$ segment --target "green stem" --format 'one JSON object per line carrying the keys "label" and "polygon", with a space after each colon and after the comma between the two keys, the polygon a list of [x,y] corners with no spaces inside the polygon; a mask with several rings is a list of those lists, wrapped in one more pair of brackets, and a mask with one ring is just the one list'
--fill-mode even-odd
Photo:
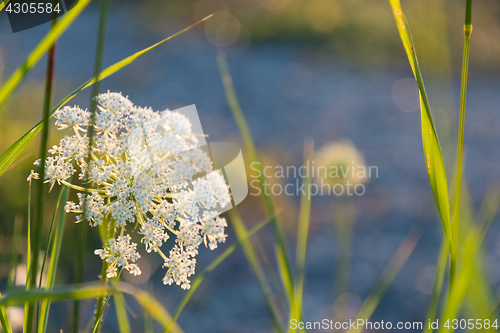
{"label": "green stem", "polygon": [[[105,296],[103,295],[98,298],[96,308],[96,314],[94,324],[94,331],[92,332],[98,332],[100,325],[99,325],[101,320],[104,308],[104,302]],[[101,284],[104,285],[106,284],[107,276],[107,265],[106,261],[103,261],[102,265],[101,276]]]}
{"label": "green stem", "polygon": [[[99,83],[103,61],[104,47],[106,20],[109,0],[101,0],[101,4],[99,18],[99,22],[97,40],[97,44],[95,60],[95,67],[94,69],[96,81],[92,88],[90,108],[91,116],[87,134],[89,138],[89,152],[91,152],[94,132],[94,124],[96,115],[97,105],[96,97],[99,91]],[[83,220],[80,227],[81,231],[81,246],[86,242],[86,233],[85,229],[87,229],[85,213],[86,212],[87,200],[85,200],[83,207]],[[74,307],[74,321],[73,332],[78,333],[79,302],[75,300]],[[78,265],[79,267],[79,276],[77,277],[80,282],[83,280],[84,255],[82,251]],[[84,174],[84,179],[83,183],[86,184],[89,177],[87,168]],[[88,165],[90,157],[89,155],[86,159],[87,166]],[[88,192],[86,188],[84,192]],[[98,303],[99,305],[102,301]]]}
{"label": "green stem", "polygon": [[461,186],[463,167],[463,153],[464,131],[466,100],[468,73],[469,52],[470,44],[470,37],[472,32],[471,15],[471,0],[466,0],[466,9],[464,31],[464,46],[462,68],[460,105],[459,118],[459,125],[457,151],[456,173],[454,201],[453,214],[452,218],[453,238],[455,252],[451,254],[450,277],[450,289],[455,281],[457,259],[458,239],[460,206]]}
{"label": "green stem", "polygon": [[[12,333],[12,329],[7,315],[6,308],[4,305],[0,306],[0,323],[4,333]],[[0,300],[2,297],[1,292],[0,294]]]}
{"label": "green stem", "polygon": [[285,276],[282,280],[287,296],[291,299],[293,292],[293,277],[289,254],[287,249],[286,240],[277,217],[276,210],[271,197],[265,190],[264,185],[266,182],[266,178],[263,172],[263,166],[260,159],[242,110],[239,104],[233,85],[232,79],[224,53],[220,53],[217,60],[227,101],[242,137],[244,144],[251,161],[259,166],[259,185],[261,189],[262,197],[268,216],[273,217],[272,224],[277,244],[277,261],[282,261]]}
{"label": "green stem", "polygon": [[[42,135],[40,150],[41,167],[40,176],[43,180],[45,173],[45,161],[47,153],[49,130],[48,124],[50,116],[50,110],[52,95],[55,59],[56,42],[50,47],[48,55],[45,85],[43,112],[43,121],[44,125]],[[41,235],[41,228],[43,220],[43,215],[44,191],[43,181],[38,182],[37,195],[37,208],[32,241],[32,258],[30,280],[30,285],[36,286],[36,281],[38,270],[38,262],[39,246]],[[33,325],[34,304],[30,304],[28,307],[26,332],[31,332]],[[52,20],[52,27],[54,27],[56,19]]]}
{"label": "green stem", "polygon": [[450,277],[449,286],[449,295],[451,295],[455,282],[456,278],[457,264],[457,258],[450,257],[450,274],[449,279]]}

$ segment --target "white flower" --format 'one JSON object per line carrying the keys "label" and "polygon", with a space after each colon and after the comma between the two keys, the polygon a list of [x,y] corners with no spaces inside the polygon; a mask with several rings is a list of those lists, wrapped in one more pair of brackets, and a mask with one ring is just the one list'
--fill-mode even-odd
{"label": "white flower", "polygon": [[[87,131],[91,117],[90,112],[76,107],[63,107],[55,112],[56,126],[60,129],[71,128],[72,134],[66,136],[49,150],[50,155],[45,162],[46,170],[43,180],[51,184],[62,183],[79,191],[79,204],[69,201],[65,205],[66,212],[78,213],[77,220],[96,226],[103,224],[114,227],[113,231],[121,236],[109,239],[107,247],[94,252],[110,264],[107,273],[108,278],[117,276],[120,269],[126,269],[130,274],[138,275],[142,272],[135,261],[140,258],[136,245],[126,231],[139,233],[146,252],[159,253],[168,269],[164,279],[165,284],[176,283],[186,290],[190,285],[189,278],[194,272],[199,247],[202,243],[214,250],[219,242],[224,242],[226,221],[218,216],[217,210],[229,204],[231,200],[228,188],[221,173],[213,171],[209,155],[197,146],[197,133],[193,133],[190,120],[180,113],[167,110],[158,113],[149,108],[137,107],[121,94],[108,92],[97,96],[98,110],[95,117],[94,134],[90,141]],[[69,180],[76,172],[88,192],[82,192],[82,187],[70,184]],[[162,252],[161,247],[169,241],[175,244],[167,256]],[[32,171],[28,180],[35,178],[37,174]],[[37,161],[35,165],[40,166],[41,162]]]}
{"label": "white flower", "polygon": [[80,212],[80,206],[71,201],[67,201],[64,209],[67,213],[72,212]]}
{"label": "white flower", "polygon": [[164,266],[169,268],[168,269],[167,273],[163,279],[163,283],[169,285],[175,282],[177,285],[181,285],[182,289],[190,289],[190,282],[188,279],[195,271],[196,259],[192,258],[186,251],[182,251],[182,249],[176,245],[170,252],[169,258],[165,261]]}
{"label": "white flower", "polygon": [[136,253],[137,244],[132,242],[129,235],[124,236],[120,236],[116,239],[113,238],[108,240],[109,246],[103,249],[99,249],[95,250],[95,254],[100,256],[104,260],[110,264],[107,270],[107,278],[117,277],[117,268],[124,268],[132,274],[137,275],[141,274],[140,270],[134,262],[141,257],[137,251]]}
{"label": "white flower", "polygon": [[217,212],[213,211],[214,212],[205,212],[203,216],[202,226],[201,231],[203,233],[205,246],[207,246],[207,241],[209,241],[209,246],[211,250],[216,249],[219,242],[225,242],[227,235],[224,234],[224,230],[227,225],[225,218],[220,218]]}
{"label": "white flower", "polygon": [[149,254],[152,250],[157,252],[157,249],[161,247],[163,243],[169,239],[169,235],[166,231],[165,227],[161,222],[159,218],[154,218],[152,219],[148,219],[146,223],[141,226],[140,233],[144,236],[141,241],[146,246],[146,250]]}
{"label": "white flower", "polygon": [[87,110],[83,110],[76,106],[72,107],[66,106],[54,112],[54,116],[56,119],[56,126],[60,129],[71,127],[87,126],[90,118],[90,114]]}
{"label": "white flower", "polygon": [[33,179],[39,179],[39,174],[35,172],[33,171],[35,170],[31,170],[30,174],[27,179],[28,182],[29,180],[29,182]]}

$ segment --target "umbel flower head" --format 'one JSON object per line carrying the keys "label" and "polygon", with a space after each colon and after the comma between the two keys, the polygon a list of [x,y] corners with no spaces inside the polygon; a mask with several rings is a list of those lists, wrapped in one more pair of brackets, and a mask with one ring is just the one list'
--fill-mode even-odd
{"label": "umbel flower head", "polygon": [[[199,245],[203,243],[211,249],[215,249],[218,243],[225,241],[226,220],[219,217],[219,211],[231,202],[229,190],[221,173],[212,169],[212,164],[208,154],[198,147],[196,134],[192,133],[190,120],[180,113],[167,110],[160,112],[136,106],[121,94],[108,92],[97,96],[98,110],[95,117],[93,138],[89,143],[88,131],[91,115],[89,111],[74,107],[64,107],[56,111],[54,115],[58,129],[70,129],[74,133],[64,137],[57,146],[53,146],[48,152],[52,154],[46,159],[44,180],[52,185],[59,183],[78,190],[78,202],[67,202],[65,209],[78,214],[77,220],[96,226],[105,223],[113,228],[116,237],[109,239],[106,246],[94,252],[108,263],[107,278],[117,276],[119,270],[124,269],[135,275],[142,274],[136,262],[140,256],[130,234],[134,231],[139,234],[147,253],[156,252],[162,257],[167,271],[163,281],[166,285],[175,283],[185,289],[190,287],[189,277],[194,273]],[[78,172],[79,179],[87,183],[85,188],[70,183],[68,179]],[[161,251],[162,245],[171,239],[173,246],[167,255]]]}
{"label": "umbel flower head", "polygon": [[333,186],[337,184],[345,185],[348,183],[354,185],[361,184],[367,181],[367,168],[363,154],[357,149],[352,141],[344,139],[334,142],[327,143],[315,153],[315,161],[318,169],[316,181],[322,181]]}

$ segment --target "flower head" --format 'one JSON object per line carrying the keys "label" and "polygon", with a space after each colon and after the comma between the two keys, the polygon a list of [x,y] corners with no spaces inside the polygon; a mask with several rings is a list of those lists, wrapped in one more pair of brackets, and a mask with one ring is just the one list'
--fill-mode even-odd
{"label": "flower head", "polygon": [[342,140],[326,144],[315,154],[315,159],[317,170],[317,181],[323,182],[332,185],[340,184],[344,185],[348,183],[354,185],[363,183],[367,180],[365,160],[363,154],[357,150],[354,144],[348,140]]}
{"label": "flower head", "polygon": [[[65,137],[49,150],[50,156],[46,159],[44,181],[52,184],[61,183],[78,190],[79,203],[66,202],[65,211],[79,214],[76,219],[94,226],[106,223],[120,236],[108,240],[103,249],[99,249],[94,252],[109,264],[107,278],[116,277],[119,269],[124,269],[135,275],[142,273],[135,262],[140,258],[136,245],[126,230],[135,230],[139,235],[147,253],[155,252],[162,256],[167,272],[164,279],[165,284],[177,283],[185,289],[190,287],[189,278],[194,272],[199,245],[203,243],[214,250],[219,242],[224,242],[226,222],[217,211],[231,203],[228,187],[222,174],[213,170],[209,155],[197,146],[198,141],[188,118],[180,113],[171,111],[156,112],[149,108],[137,107],[121,94],[108,92],[97,96],[98,110],[95,117],[93,138],[89,138],[87,129],[92,119],[90,112],[77,107],[64,107],[55,112],[56,126],[60,129],[71,129],[74,133]],[[176,241],[168,256],[161,251],[162,245],[171,239]],[[69,183],[69,179],[76,173],[87,189]],[[33,171],[28,179],[37,178]]]}

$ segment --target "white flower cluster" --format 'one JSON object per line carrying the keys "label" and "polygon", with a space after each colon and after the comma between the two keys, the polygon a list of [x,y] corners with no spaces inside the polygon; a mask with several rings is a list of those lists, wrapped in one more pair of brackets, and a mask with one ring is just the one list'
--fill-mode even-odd
{"label": "white flower cluster", "polygon": [[[209,155],[197,146],[198,139],[192,131],[189,119],[180,113],[171,111],[155,112],[149,108],[137,107],[121,94],[109,92],[98,96],[98,111],[95,116],[94,134],[90,143],[87,130],[91,118],[90,112],[76,107],[64,107],[55,112],[56,126],[60,129],[71,128],[75,134],[63,138],[58,146],[53,146],[45,163],[45,182],[52,184],[61,183],[78,190],[79,203],[67,202],[65,211],[78,213],[77,221],[85,220],[93,226],[105,223],[112,225],[119,237],[109,239],[106,247],[94,252],[110,264],[106,275],[110,278],[118,275],[118,269],[125,269],[135,276],[142,273],[135,262],[140,257],[137,251],[137,245],[125,231],[139,225],[138,232],[147,252],[157,252],[162,256],[167,272],[163,280],[165,284],[175,283],[185,289],[190,287],[189,277],[194,274],[198,248],[202,242],[211,249],[215,249],[218,243],[225,241],[226,220],[219,217],[218,211],[230,203],[230,194],[224,178],[220,172],[213,171]],[[87,189],[71,184],[68,180],[78,171],[79,180],[87,182]],[[160,248],[171,238],[176,240],[167,257]]]}

